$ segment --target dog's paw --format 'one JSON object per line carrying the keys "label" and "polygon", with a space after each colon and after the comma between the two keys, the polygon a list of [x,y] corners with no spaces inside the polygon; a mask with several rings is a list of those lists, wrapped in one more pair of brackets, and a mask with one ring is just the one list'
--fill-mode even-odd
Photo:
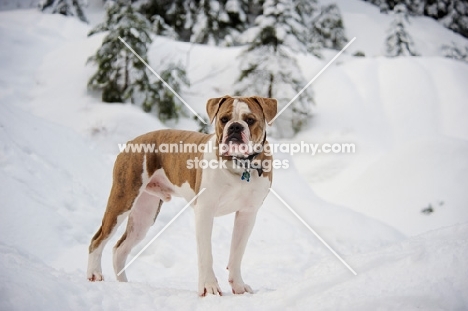
{"label": "dog's paw", "polygon": [[93,282],[96,281],[102,281],[104,280],[103,276],[101,272],[91,272],[93,273],[88,273],[87,277],[89,281]]}
{"label": "dog's paw", "polygon": [[248,285],[242,282],[239,282],[229,281],[230,285],[231,285],[233,294],[243,294],[247,292],[248,293],[253,294],[253,292],[252,288]]}
{"label": "dog's paw", "polygon": [[210,294],[222,296],[222,292],[216,280],[213,282],[204,282],[203,284],[199,285],[199,288],[198,293],[200,297],[203,297],[207,295],[208,294]]}

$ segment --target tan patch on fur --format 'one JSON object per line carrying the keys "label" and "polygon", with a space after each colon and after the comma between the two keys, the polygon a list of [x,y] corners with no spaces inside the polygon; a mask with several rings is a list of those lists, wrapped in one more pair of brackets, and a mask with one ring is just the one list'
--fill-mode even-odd
{"label": "tan patch on fur", "polygon": [[[201,160],[204,154],[197,148],[191,152],[186,152],[166,153],[146,153],[146,168],[148,176],[152,176],[156,170],[163,168],[166,175],[170,182],[180,188],[186,181],[195,192],[198,193],[200,183],[199,176],[197,178],[197,170],[193,169],[187,169],[186,164],[188,160],[193,160],[197,158]],[[160,144],[175,144],[180,145],[180,141],[183,144],[196,144],[197,146],[205,144],[212,136],[212,135],[189,131],[173,130],[161,130],[148,133],[138,137],[129,143],[136,144],[156,144],[156,148],[159,148]]]}
{"label": "tan patch on fur", "polygon": [[268,123],[276,116],[277,112],[277,100],[273,98],[267,98],[255,96],[249,98],[253,100],[259,104],[262,110],[265,117],[267,123]]}
{"label": "tan patch on fur", "polygon": [[219,108],[224,101],[229,98],[233,98],[231,96],[227,95],[224,96],[220,98],[212,98],[207,101],[206,110],[210,120],[210,123],[212,123],[214,119],[218,112]]}

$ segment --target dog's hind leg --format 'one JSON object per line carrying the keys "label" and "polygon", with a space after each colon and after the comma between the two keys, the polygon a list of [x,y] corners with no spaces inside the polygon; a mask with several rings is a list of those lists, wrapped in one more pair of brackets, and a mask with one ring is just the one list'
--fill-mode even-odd
{"label": "dog's hind leg", "polygon": [[[126,231],[114,247],[113,262],[114,270],[118,281],[127,281],[126,272],[121,270],[125,267],[127,258],[132,248],[138,244],[145,237],[148,230],[154,223],[158,215],[163,202],[160,198],[145,191],[142,191],[138,197],[134,205],[131,210],[127,224]],[[121,271],[123,272],[119,275],[117,274]]]}
{"label": "dog's hind leg", "polygon": [[114,179],[107,205],[105,213],[102,220],[102,224],[91,240],[89,248],[89,252],[87,274],[87,278],[91,281],[103,281],[101,263],[102,252],[105,246],[120,225],[125,219],[138,196],[140,188],[142,184],[142,174],[143,168],[137,161],[129,162],[126,154],[120,154],[117,158],[114,168]]}
{"label": "dog's hind leg", "polygon": [[87,276],[88,280],[93,281],[103,281],[101,262],[102,253],[105,246],[115,233],[120,225],[126,218],[138,194],[138,190],[134,191],[133,196],[129,194],[126,198],[122,198],[120,194],[125,191],[120,184],[114,184],[112,187],[107,206],[106,211],[103,217],[101,226],[93,237],[90,244],[89,249]]}
{"label": "dog's hind leg", "polygon": [[118,215],[104,216],[101,226],[93,237],[90,244],[89,249],[88,264],[87,273],[87,277],[89,281],[102,281],[103,279],[101,264],[101,259],[103,250],[105,246],[110,239],[115,233],[128,214],[128,211]]}

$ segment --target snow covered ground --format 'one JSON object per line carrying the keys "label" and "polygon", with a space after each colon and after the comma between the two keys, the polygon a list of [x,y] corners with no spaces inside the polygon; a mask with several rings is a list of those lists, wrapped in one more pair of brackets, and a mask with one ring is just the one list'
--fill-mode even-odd
{"label": "snow covered ground", "polygon": [[[111,248],[122,229],[104,251],[103,268],[106,282],[90,284],[85,277],[88,243],[100,223],[110,186],[113,161],[118,151],[117,145],[139,134],[164,127],[157,119],[130,105],[112,105],[100,103],[99,94],[87,93],[86,83],[94,68],[83,64],[98,47],[103,36],[86,37],[89,27],[72,18],[40,14],[34,10],[0,11],[0,196],[2,203],[0,222],[0,310],[71,309],[75,310],[158,309],[238,309],[395,310],[463,310],[468,308],[468,237],[468,122],[467,89],[468,65],[439,57],[437,47],[444,43],[467,41],[425,18],[414,20],[411,27],[423,57],[391,59],[381,57],[384,33],[391,19],[379,14],[376,8],[362,1],[338,1],[350,37],[358,37],[349,52],[361,50],[371,57],[359,58],[344,55],[313,84],[317,105],[310,129],[295,137],[294,141],[355,143],[358,151],[352,155],[275,155],[294,163],[290,169],[275,172],[274,188],[359,274],[354,276],[271,194],[261,210],[246,252],[243,268],[245,281],[254,288],[255,295],[230,295],[226,268],[233,215],[216,219],[213,237],[214,268],[225,296],[200,298],[196,294],[197,279],[193,213],[188,210],[126,270],[130,283],[116,283],[111,266]],[[157,37],[151,51],[150,62],[156,70],[168,58],[176,57],[186,64],[192,84],[183,96],[202,114],[207,98],[232,93],[240,48],[218,48],[178,43]],[[133,256],[186,204],[183,200],[175,199],[165,206],[145,241],[134,250]],[[327,61],[302,56],[299,61],[307,78],[312,78]],[[195,123],[183,119],[176,127],[195,129]],[[426,216],[420,211],[430,203],[435,212]],[[329,51],[325,55],[331,59],[335,52]]]}

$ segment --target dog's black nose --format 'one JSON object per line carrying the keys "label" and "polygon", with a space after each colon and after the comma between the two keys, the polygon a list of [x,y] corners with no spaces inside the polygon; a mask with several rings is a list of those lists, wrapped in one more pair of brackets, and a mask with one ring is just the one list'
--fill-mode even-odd
{"label": "dog's black nose", "polygon": [[241,133],[244,129],[244,127],[239,123],[235,122],[231,124],[228,129],[228,135],[234,133]]}

